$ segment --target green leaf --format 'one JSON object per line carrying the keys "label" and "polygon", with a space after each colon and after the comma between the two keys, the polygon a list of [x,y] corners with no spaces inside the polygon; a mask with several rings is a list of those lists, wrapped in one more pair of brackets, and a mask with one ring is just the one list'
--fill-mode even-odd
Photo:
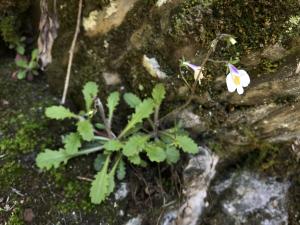
{"label": "green leaf", "polygon": [[183,135],[181,135],[176,137],[176,142],[177,146],[179,146],[184,152],[194,154],[198,153],[199,150],[197,145],[190,137]]}
{"label": "green leaf", "polygon": [[109,183],[107,192],[107,196],[108,196],[112,193],[115,188],[115,171],[111,171],[108,175],[108,181]]}
{"label": "green leaf", "polygon": [[179,160],[180,156],[180,154],[179,150],[172,146],[168,146],[166,152],[166,159],[168,164],[172,164],[177,162]]}
{"label": "green leaf", "polygon": [[95,127],[100,130],[104,130],[105,129],[105,125],[101,123],[97,123],[96,122]]}
{"label": "green leaf", "polygon": [[110,160],[110,159],[111,158],[107,157],[104,165],[101,171],[99,171],[95,177],[94,182],[93,180],[92,185],[90,190],[90,194],[91,202],[95,204],[99,204],[105,200],[107,196],[109,185],[109,181],[110,183],[109,177],[107,173],[108,167]]}
{"label": "green leaf", "polygon": [[21,55],[24,55],[25,51],[25,50],[24,46],[20,45],[18,45],[16,49],[17,53]]}
{"label": "green leaf", "polygon": [[127,104],[132,108],[135,108],[136,107],[142,102],[140,98],[136,95],[132,93],[125,93],[124,95],[124,99]]}
{"label": "green leaf", "polygon": [[118,166],[119,162],[119,161],[118,159],[116,163],[115,161],[115,164],[112,169],[109,173],[108,175],[109,183],[107,194],[107,196],[111,194],[115,188],[115,176],[116,170]]}
{"label": "green leaf", "polygon": [[77,123],[77,130],[84,140],[89,141],[93,140],[94,136],[94,130],[93,126],[89,120],[82,120]]}
{"label": "green leaf", "polygon": [[137,155],[139,154],[128,157],[128,159],[132,164],[139,165],[143,162],[142,161],[139,155]]}
{"label": "green leaf", "polygon": [[111,121],[113,116],[113,114],[116,108],[119,103],[120,99],[120,95],[119,92],[114,92],[110,94],[107,100],[107,105],[109,112],[108,116],[108,120]]}
{"label": "green leaf", "polygon": [[162,84],[158,84],[153,88],[152,95],[153,99],[156,106],[160,106],[162,102],[165,97],[166,92],[165,89],[164,85]]}
{"label": "green leaf", "polygon": [[138,123],[142,122],[143,119],[148,118],[153,113],[154,109],[154,103],[152,99],[146,99],[136,107],[135,112],[132,116],[131,120],[129,121],[127,125],[122,132],[119,137],[121,137],[123,136]]}
{"label": "green leaf", "polygon": [[48,149],[46,149],[45,152],[39,153],[36,159],[36,163],[39,168],[48,170],[52,168],[52,167],[57,168],[58,168],[61,163],[67,163],[67,162],[70,157],[63,149],[58,150],[60,151],[55,151]]}
{"label": "green leaf", "polygon": [[26,60],[22,59],[18,59],[17,61],[16,59],[16,65],[21,68],[27,69],[28,65]]}
{"label": "green leaf", "polygon": [[149,136],[147,135],[133,135],[135,136],[131,136],[125,144],[123,148],[123,154],[128,157],[136,155],[141,151],[142,151],[145,145],[149,138]]}
{"label": "green leaf", "polygon": [[125,164],[123,160],[122,159],[119,163],[117,170],[117,176],[118,180],[123,180],[125,178],[126,174],[126,169]]}
{"label": "green leaf", "polygon": [[106,157],[102,154],[98,154],[94,161],[93,165],[95,170],[98,171],[100,171],[102,168],[104,164]]}
{"label": "green leaf", "polygon": [[38,56],[38,49],[34,49],[31,53],[31,61],[36,61],[36,60]]}
{"label": "green leaf", "polygon": [[90,111],[94,98],[97,96],[98,92],[98,85],[94,82],[89,82],[85,84],[83,89],[82,91],[83,93],[86,106],[86,110],[87,112]]}
{"label": "green leaf", "polygon": [[34,61],[30,61],[28,67],[28,69],[32,70],[37,68],[38,67],[38,63]]}
{"label": "green leaf", "polygon": [[26,72],[27,74],[26,70],[19,70],[17,74],[17,78],[21,80],[25,78],[26,76]]}
{"label": "green leaf", "polygon": [[65,144],[65,150],[67,154],[73,154],[78,152],[78,150],[81,146],[81,141],[80,137],[78,133],[71,133],[65,137],[63,141]]}
{"label": "green leaf", "polygon": [[68,109],[62,106],[53,106],[46,108],[46,109],[45,113],[48,118],[60,120],[68,118],[77,118],[77,116]]}
{"label": "green leaf", "polygon": [[150,161],[155,162],[163,162],[166,158],[166,154],[164,150],[162,148],[155,144],[147,144],[145,149],[147,153],[147,155],[150,160]]}
{"label": "green leaf", "polygon": [[103,145],[103,146],[105,150],[113,152],[114,151],[118,151],[123,147],[122,143],[118,140],[117,139],[113,139],[108,141]]}

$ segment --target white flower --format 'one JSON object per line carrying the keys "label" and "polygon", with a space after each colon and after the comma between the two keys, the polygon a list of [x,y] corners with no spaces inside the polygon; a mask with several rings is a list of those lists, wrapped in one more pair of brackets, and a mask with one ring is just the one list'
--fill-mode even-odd
{"label": "white flower", "polygon": [[226,78],[226,82],[227,86],[229,92],[234,92],[236,89],[239,95],[240,93],[240,95],[244,93],[244,91],[243,87],[247,87],[250,83],[250,78],[248,74],[245,70],[239,70],[234,66],[232,64],[228,64],[228,65],[230,72],[227,76]]}
{"label": "white flower", "polygon": [[198,80],[199,84],[201,84],[201,80],[204,78],[203,74],[201,70],[201,67],[199,66],[194,65],[187,62],[183,62],[182,64],[189,67],[190,68],[194,71],[194,79],[197,80]]}

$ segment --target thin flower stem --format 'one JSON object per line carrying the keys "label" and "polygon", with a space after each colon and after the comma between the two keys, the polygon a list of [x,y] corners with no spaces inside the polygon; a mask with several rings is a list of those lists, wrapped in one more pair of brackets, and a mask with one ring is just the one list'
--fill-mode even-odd
{"label": "thin flower stem", "polygon": [[219,41],[225,38],[231,36],[227,34],[220,34],[211,42],[210,47],[207,53],[200,66],[200,70],[199,70],[197,75],[191,88],[189,96],[185,103],[181,106],[175,109],[160,119],[160,121],[163,121],[169,117],[175,114],[180,112],[188,106],[192,101],[195,95],[196,88],[200,77],[204,67],[209,59],[209,58],[213,52],[214,52]]}
{"label": "thin flower stem", "polygon": [[61,104],[65,104],[67,93],[69,85],[71,72],[72,65],[76,43],[80,29],[80,25],[82,10],[82,0],[79,0],[79,6],[78,11],[76,28],[72,43],[69,52],[69,58],[68,65],[65,82],[63,94],[61,102]]}
{"label": "thin flower stem", "polygon": [[220,60],[208,59],[208,61],[214,63],[227,64],[230,62],[225,60]]}
{"label": "thin flower stem", "polygon": [[181,65],[179,68],[181,78],[182,78],[188,88],[191,89],[191,87],[185,78],[182,74]]}

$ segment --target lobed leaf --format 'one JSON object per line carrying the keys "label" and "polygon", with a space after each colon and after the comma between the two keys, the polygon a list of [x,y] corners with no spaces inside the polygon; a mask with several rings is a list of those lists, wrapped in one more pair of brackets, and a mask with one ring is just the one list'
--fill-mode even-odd
{"label": "lobed leaf", "polygon": [[25,49],[23,45],[18,45],[16,48],[17,53],[21,54],[19,55],[24,55],[25,51]]}
{"label": "lobed leaf", "polygon": [[118,180],[123,180],[125,178],[126,174],[126,168],[125,164],[123,160],[120,160],[117,170],[117,176]]}
{"label": "lobed leaf", "polygon": [[155,144],[147,144],[145,149],[147,153],[148,159],[149,157],[150,161],[155,162],[163,162],[166,158],[166,154],[164,150],[159,146]]}
{"label": "lobed leaf", "polygon": [[99,153],[101,154],[98,154],[94,161],[93,166],[96,171],[100,171],[102,168],[104,164],[106,158],[103,154]]}
{"label": "lobed leaf", "polygon": [[20,59],[16,60],[16,65],[21,68],[27,69],[28,65],[27,61],[23,59]]}
{"label": "lobed leaf", "polygon": [[149,136],[147,135],[133,135],[135,136],[131,136],[125,144],[123,148],[123,154],[128,157],[130,157],[139,154],[143,149],[145,145],[149,138]]}
{"label": "lobed leaf", "polygon": [[89,120],[82,120],[77,123],[77,130],[84,140],[89,141],[93,140],[94,138],[94,130],[93,126]]}
{"label": "lobed leaf", "polygon": [[89,82],[85,84],[82,91],[83,93],[84,98],[87,112],[90,111],[92,104],[94,100],[95,97],[96,99],[98,92],[98,85],[94,82]]}
{"label": "lobed leaf", "polygon": [[34,49],[31,53],[31,61],[35,61],[37,59],[39,51],[38,53],[38,49]]}
{"label": "lobed leaf", "polygon": [[123,99],[124,97],[125,102],[132,108],[135,108],[136,107],[142,102],[140,98],[136,95],[132,93],[125,93]]}
{"label": "lobed leaf", "polygon": [[128,157],[128,159],[132,164],[136,165],[140,165],[142,162],[141,158],[140,158],[139,154],[138,154]]}
{"label": "lobed leaf", "polygon": [[43,152],[38,154],[37,158],[36,159],[36,163],[39,168],[48,170],[52,168],[58,168],[61,163],[67,163],[67,162],[70,157],[64,150],[65,149],[61,149],[57,151],[47,149]]}
{"label": "lobed leaf", "polygon": [[122,143],[118,140],[117,139],[113,139],[108,141],[103,145],[103,146],[105,150],[112,152],[114,151],[118,151],[123,147]]}
{"label": "lobed leaf", "polygon": [[138,123],[142,122],[144,118],[149,118],[149,116],[153,113],[154,109],[154,103],[152,99],[146,99],[136,107],[135,112],[132,116],[126,127],[124,129],[120,135],[121,138],[124,135]]}
{"label": "lobed leaf", "polygon": [[25,78],[26,76],[27,71],[25,70],[19,70],[17,73],[17,78],[21,80]]}
{"label": "lobed leaf", "polygon": [[60,120],[68,118],[77,118],[77,116],[68,109],[62,106],[53,106],[46,108],[46,109],[45,113],[48,118]]}
{"label": "lobed leaf", "polygon": [[65,150],[67,154],[73,154],[78,152],[78,150],[81,146],[81,139],[78,133],[71,133],[65,137],[63,141],[65,145]]}
{"label": "lobed leaf", "polygon": [[113,114],[115,110],[118,105],[120,100],[120,96],[119,92],[112,92],[109,96],[107,100],[107,106],[109,111],[108,116],[108,120],[111,121],[113,116]]}
{"label": "lobed leaf", "polygon": [[164,98],[165,98],[165,94],[166,94],[165,88],[163,84],[157,84],[153,89],[152,93],[152,97],[156,106],[160,106]]}
{"label": "lobed leaf", "polygon": [[197,144],[189,137],[185,135],[181,135],[176,137],[176,142],[177,146],[179,146],[184,152],[194,154],[198,153],[199,150]]}
{"label": "lobed leaf", "polygon": [[109,173],[108,176],[109,184],[107,194],[107,196],[111,194],[115,188],[115,175],[119,162],[119,161],[118,159],[116,163],[115,161],[115,164],[112,169]]}
{"label": "lobed leaf", "polygon": [[95,204],[99,204],[105,200],[107,196],[109,188],[109,184],[110,182],[109,177],[107,173],[108,167],[110,160],[110,159],[111,158],[107,157],[103,167],[101,171],[99,171],[95,177],[94,182],[93,180],[92,185],[90,190],[90,194],[91,202]]}
{"label": "lobed leaf", "polygon": [[168,164],[172,164],[177,162],[178,161],[180,157],[180,153],[179,150],[172,146],[168,146],[166,150],[166,160]]}

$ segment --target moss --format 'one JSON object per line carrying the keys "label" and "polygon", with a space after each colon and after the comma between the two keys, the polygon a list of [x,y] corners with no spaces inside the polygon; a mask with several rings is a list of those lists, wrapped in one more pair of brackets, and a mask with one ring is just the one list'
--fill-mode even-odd
{"label": "moss", "polygon": [[273,101],[277,104],[282,104],[291,103],[295,103],[297,101],[297,97],[294,95],[287,95],[289,94],[285,95],[279,96]]}
{"label": "moss", "polygon": [[19,208],[15,208],[13,211],[13,212],[9,218],[8,223],[7,221],[7,225],[24,225],[24,223],[22,219],[21,218],[21,210]]}
{"label": "moss", "polygon": [[[248,0],[244,1],[238,0],[215,0],[209,7],[211,11],[205,9],[202,0],[189,0],[181,4],[178,8],[173,11],[172,22],[172,29],[171,34],[174,39],[178,41],[185,37],[198,42],[206,43],[214,38],[217,33],[228,33],[236,36],[239,43],[243,43],[239,47],[241,51],[245,52],[254,49],[259,49],[270,44],[273,44],[282,39],[282,35],[286,29],[286,22],[298,15],[298,0],[280,0],[276,1],[266,0],[258,0],[260,1]],[[208,12],[210,14],[205,16]]]}
{"label": "moss", "polygon": [[14,16],[8,16],[0,20],[0,32],[3,39],[6,43],[8,43],[16,45],[20,42],[20,37],[17,31],[16,27],[18,27],[16,17]]}
{"label": "moss", "polygon": [[[10,155],[14,154],[14,155],[22,153],[23,154],[28,153],[34,151],[37,147],[42,148],[47,145],[50,144],[50,140],[46,137],[40,135],[44,133],[45,125],[41,123],[39,123],[35,121],[26,121],[26,122],[18,127],[15,134],[9,134],[0,140],[0,152],[3,153],[10,153]],[[13,120],[11,120],[10,123],[11,126],[14,126]],[[15,124],[19,122],[21,120],[17,120]]]}
{"label": "moss", "polygon": [[14,161],[9,161],[5,163],[3,164],[5,165],[1,165],[0,171],[1,189],[5,190],[18,184],[20,177],[22,174],[22,168],[18,162]]}
{"label": "moss", "polygon": [[280,62],[275,62],[271,60],[263,59],[265,60],[262,60],[259,66],[262,71],[263,72],[268,73],[272,73],[276,72],[280,64]]}
{"label": "moss", "polygon": [[4,41],[8,44],[19,45],[21,36],[20,29],[24,21],[24,17],[23,13],[27,11],[34,0],[24,0],[20,1],[16,0],[7,0],[5,1],[1,1],[0,6],[0,33]]}

